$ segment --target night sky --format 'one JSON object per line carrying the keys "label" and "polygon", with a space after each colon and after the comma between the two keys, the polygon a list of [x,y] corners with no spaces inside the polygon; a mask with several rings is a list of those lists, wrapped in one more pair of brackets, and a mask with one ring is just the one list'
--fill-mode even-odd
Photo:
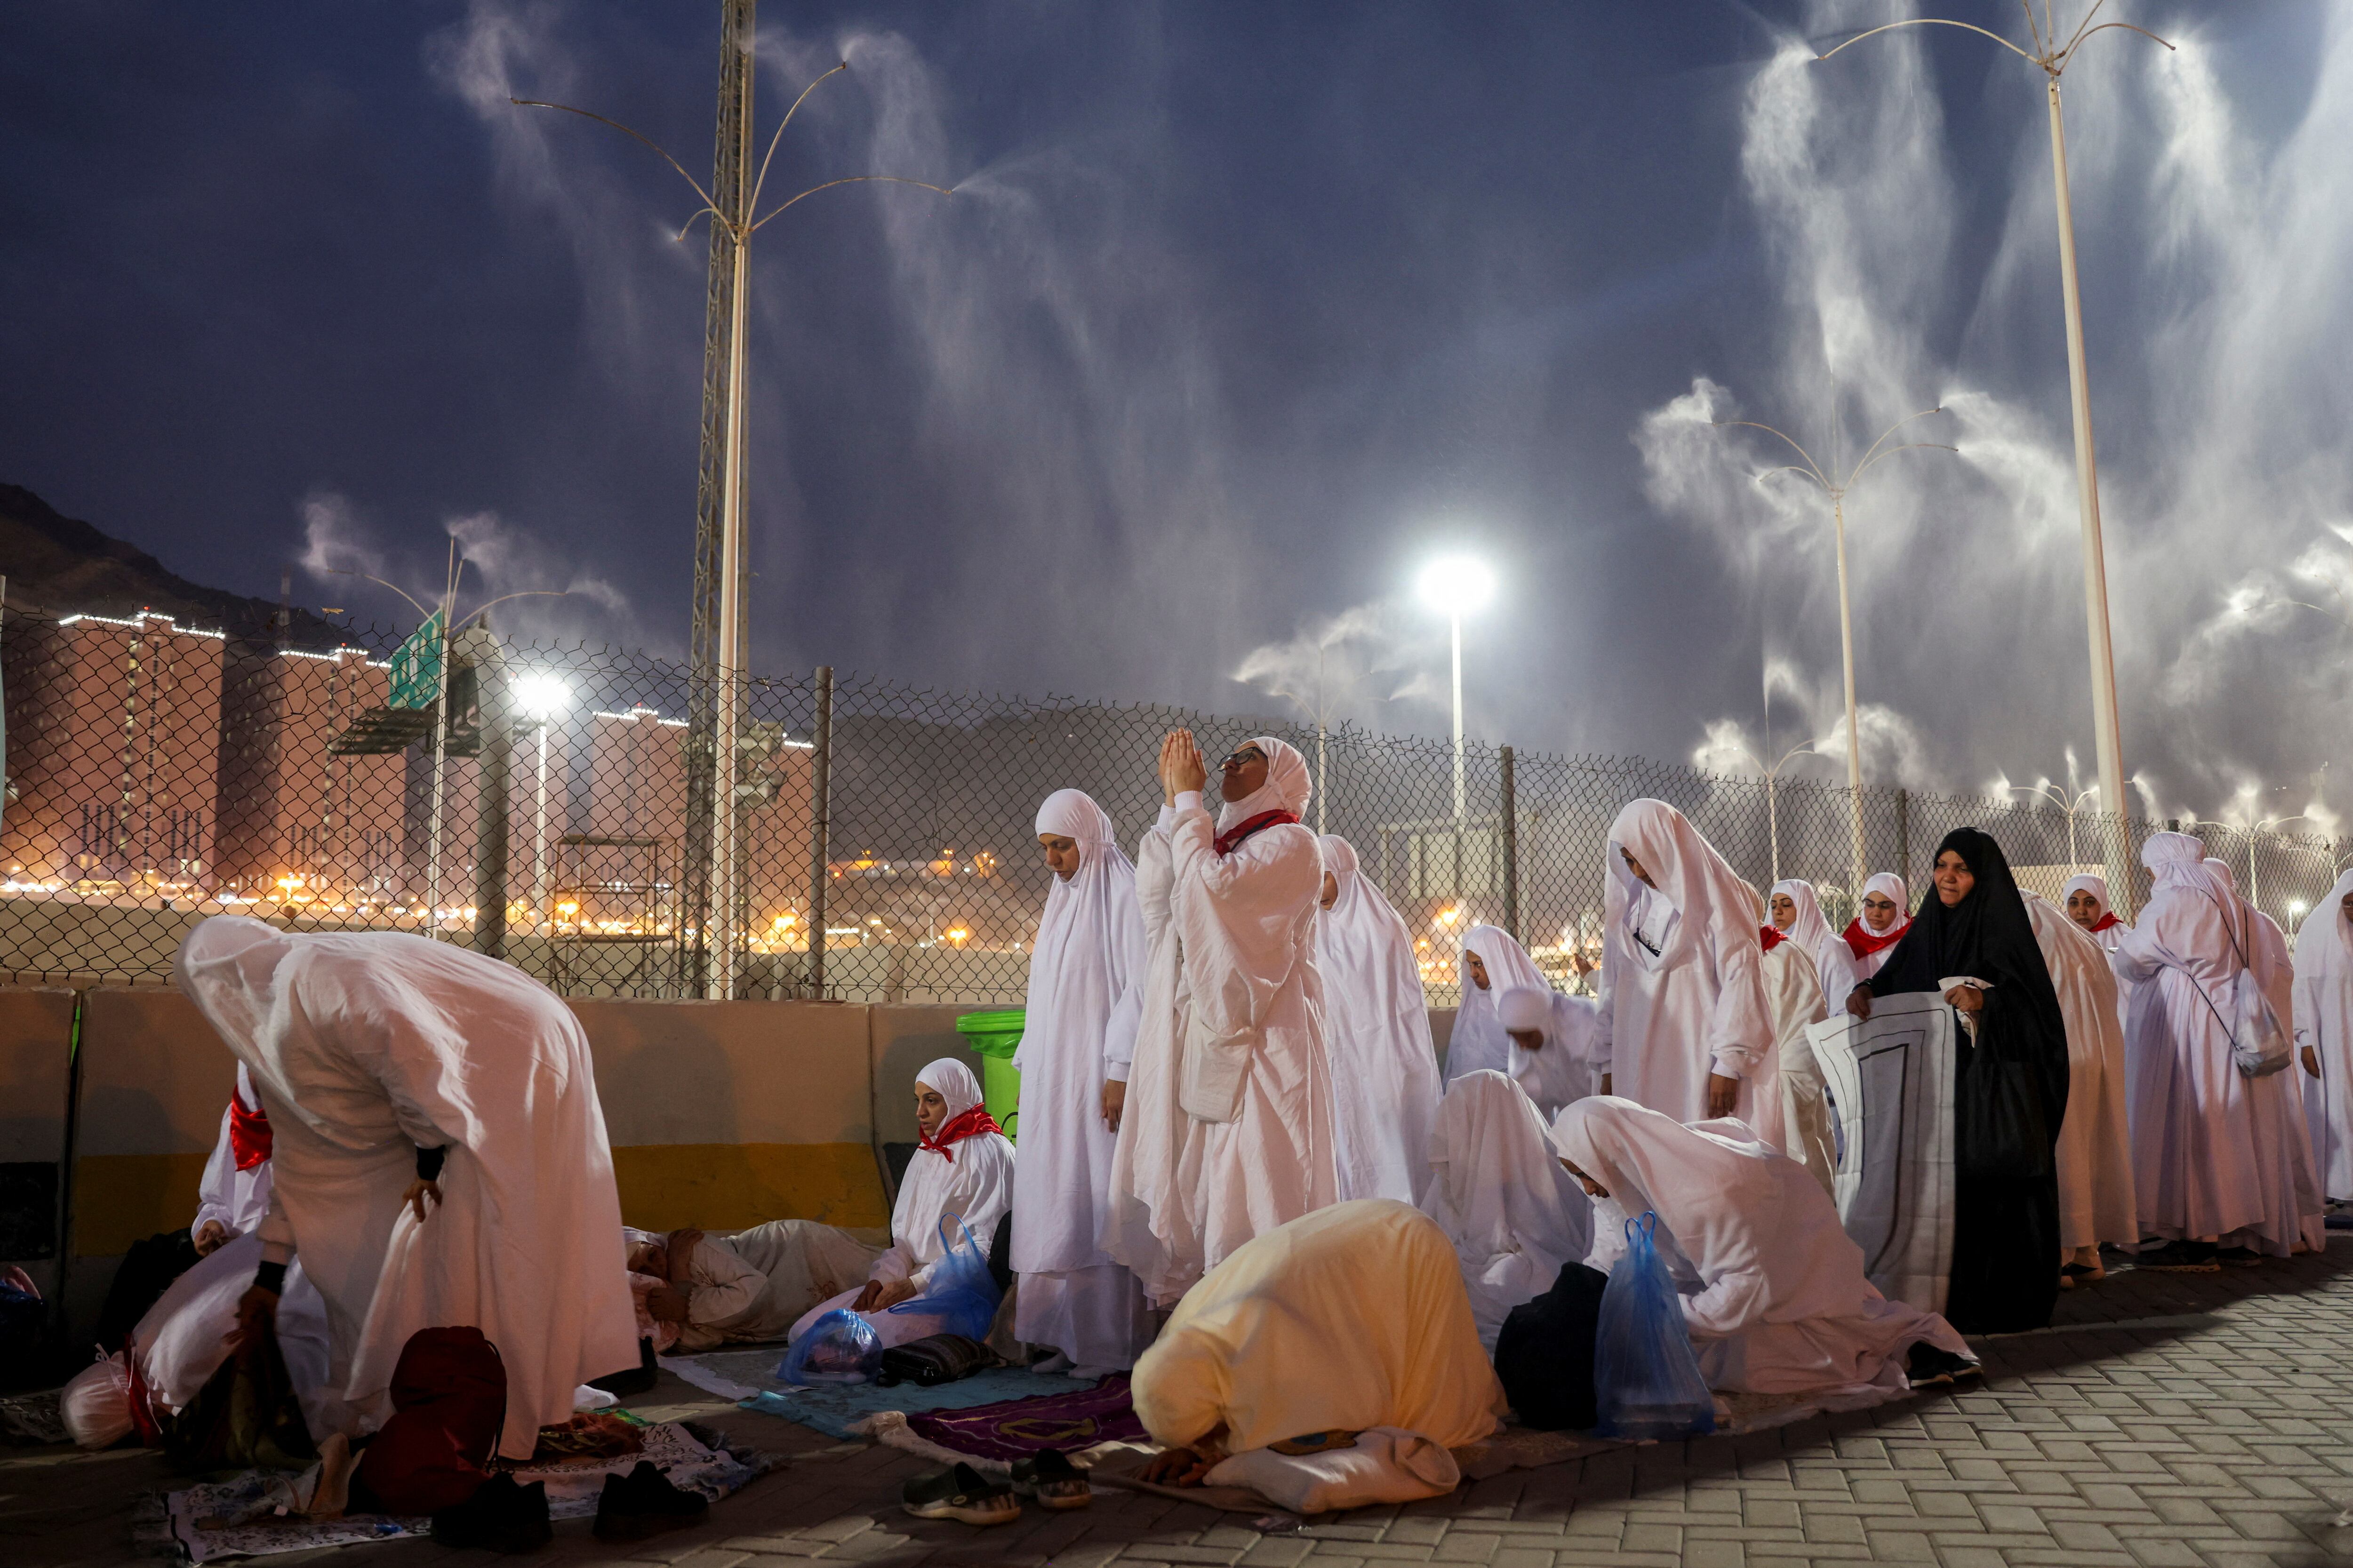
{"label": "night sky", "polygon": [[[1739,767],[1773,670],[1772,752],[1839,722],[1838,630],[1826,504],[1767,468],[1769,439],[1712,429],[1709,417],[1762,419],[1850,462],[1884,425],[1942,402],[1918,433],[1962,450],[1902,452],[1858,483],[1849,507],[1868,776],[1970,791],[2092,765],[2082,585],[2042,73],[1974,34],[1923,27],[1810,56],[1905,9],[1892,4],[769,4],[759,38],[762,141],[798,89],[846,54],[780,144],[765,204],[839,174],[899,173],[957,189],[855,186],[818,194],[761,232],[754,252],[751,466],[755,668],[857,668],[935,686],[1279,710],[1323,668],[1332,712],[1395,731],[1444,732],[1443,626],[1410,598],[1414,571],[1441,548],[1482,553],[1505,586],[1466,632],[1470,731],[1532,749],[1624,752]],[[682,652],[691,579],[706,242],[688,185],[641,145],[583,119],[510,107],[509,95],[575,102],[634,125],[709,180],[717,6],[602,3],[13,5],[0,31],[0,476],[217,585],[271,597],[291,563],[297,599],[396,626],[406,606],[320,569],[355,566],[435,594],[453,531],[491,591],[568,586],[570,598],[522,602],[507,629]],[[2103,32],[2064,79],[2127,760],[2165,815],[2305,812],[2316,773],[2348,751],[2353,538],[2353,5],[2109,4],[2180,47]],[[2026,39],[2017,6],[1957,3],[1942,12]]]}

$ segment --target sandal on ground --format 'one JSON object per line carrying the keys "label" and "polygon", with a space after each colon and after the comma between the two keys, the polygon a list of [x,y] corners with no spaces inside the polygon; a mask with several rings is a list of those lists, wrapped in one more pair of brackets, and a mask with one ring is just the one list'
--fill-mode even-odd
{"label": "sandal on ground", "polygon": [[2106,1278],[2106,1272],[2103,1267],[2071,1262],[2062,1267],[2060,1283],[2062,1289],[2073,1289],[2099,1283]]}
{"label": "sandal on ground", "polygon": [[975,1526],[991,1526],[1013,1522],[1021,1515],[1020,1504],[1010,1487],[986,1479],[968,1464],[958,1463],[951,1468],[912,1479],[902,1488],[902,1509],[908,1513],[923,1519],[952,1519]]}
{"label": "sandal on ground", "polygon": [[1937,1386],[1949,1386],[1978,1378],[1982,1373],[1979,1365],[1966,1357],[1944,1350],[1925,1341],[1915,1342],[1908,1351],[1906,1367],[1909,1386],[1915,1389]]}
{"label": "sandal on ground", "polygon": [[2248,1247],[2241,1246],[2219,1249],[2215,1255],[2217,1262],[2225,1266],[2239,1268],[2258,1268],[2263,1261],[2263,1256]]}
{"label": "sandal on ground", "polygon": [[1086,1507],[1092,1496],[1090,1479],[1060,1451],[1049,1449],[1014,1462],[1011,1467],[1011,1481],[1015,1493],[1034,1500],[1043,1509],[1059,1511]]}
{"label": "sandal on ground", "polygon": [[2135,1258],[2136,1268],[2167,1272],[2215,1273],[2221,1269],[2215,1244],[2174,1240],[2152,1250],[2144,1249]]}

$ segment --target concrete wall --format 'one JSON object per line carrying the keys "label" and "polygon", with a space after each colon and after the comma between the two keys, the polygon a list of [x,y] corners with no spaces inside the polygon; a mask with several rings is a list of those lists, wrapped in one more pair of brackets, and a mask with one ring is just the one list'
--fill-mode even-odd
{"label": "concrete wall", "polygon": [[[969,1005],[881,1005],[791,1001],[704,1002],[578,998],[569,1002],[589,1035],[626,1221],[648,1228],[734,1228],[777,1217],[810,1217],[846,1226],[887,1227],[892,1205],[884,1148],[917,1141],[911,1087],[923,1066],[947,1056],[982,1073],[954,1022]],[[169,987],[96,987],[82,993],[82,1082],[72,1201],[69,1309],[78,1324],[93,1315],[120,1254],[142,1237],[187,1225],[234,1078],[233,1058],[187,997]],[[75,993],[64,989],[0,988],[0,1162],[57,1162],[63,1148]],[[46,1289],[53,1288],[53,1262],[23,1259]],[[1451,1031],[1451,1012],[1431,1015],[1440,1047]]]}
{"label": "concrete wall", "polygon": [[[53,1289],[56,1274],[55,1194],[65,1142],[74,995],[66,989],[0,990],[0,1166],[9,1208],[8,1231],[16,1245],[0,1240],[0,1252],[17,1252],[22,1265],[46,1292]],[[40,1213],[45,1198],[50,1212]]]}

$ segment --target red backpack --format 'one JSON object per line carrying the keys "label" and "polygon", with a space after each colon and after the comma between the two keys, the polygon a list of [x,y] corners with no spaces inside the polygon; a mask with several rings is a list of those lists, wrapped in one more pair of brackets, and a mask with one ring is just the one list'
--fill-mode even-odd
{"label": "red backpack", "polygon": [[465,1502],[489,1478],[506,1413],[506,1381],[500,1353],[477,1327],[457,1326],[422,1329],[410,1338],[398,1359],[389,1391],[396,1412],[364,1448],[356,1478],[386,1511],[399,1516],[433,1513]]}

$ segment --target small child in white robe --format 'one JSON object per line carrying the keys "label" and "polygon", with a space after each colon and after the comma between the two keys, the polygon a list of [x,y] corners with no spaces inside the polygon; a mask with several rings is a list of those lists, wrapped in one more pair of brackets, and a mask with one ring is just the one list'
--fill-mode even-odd
{"label": "small child in white robe", "polygon": [[1624,1220],[1651,1210],[1658,1215],[1658,1240],[1684,1292],[1682,1306],[1702,1371],[1713,1389],[1763,1394],[1820,1394],[1851,1400],[1975,1373],[1963,1340],[1941,1317],[1885,1298],[1865,1278],[1862,1250],[1845,1235],[1831,1199],[1800,1164],[1759,1141],[1746,1125],[1729,1118],[1687,1127],[1628,1100],[1597,1096],[1567,1108],[1553,1126],[1558,1154],[1595,1200],[1594,1247],[1587,1264],[1607,1272],[1625,1252]]}
{"label": "small child in white robe", "polygon": [[1597,1003],[1589,998],[1562,994],[1546,986],[1514,985],[1501,992],[1495,1002],[1496,1015],[1510,1043],[1508,1074],[1547,1121],[1567,1104],[1598,1091],[1600,1073],[1595,1060],[1599,1032]]}

